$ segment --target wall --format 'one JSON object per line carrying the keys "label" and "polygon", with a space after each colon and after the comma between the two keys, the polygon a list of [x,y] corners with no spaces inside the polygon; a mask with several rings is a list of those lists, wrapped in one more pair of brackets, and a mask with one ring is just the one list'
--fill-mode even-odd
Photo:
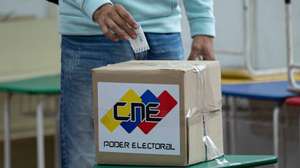
{"label": "wall", "polygon": [[60,60],[59,52],[59,38],[57,22],[56,6],[48,4],[48,10],[49,14],[48,17],[36,19],[27,17],[22,19],[16,18],[4,22],[0,22],[0,70],[0,81],[12,80],[47,74],[54,74],[59,72],[59,58]]}
{"label": "wall", "polygon": [[[253,40],[251,50],[252,65],[257,69],[279,68],[286,67],[286,49],[285,25],[284,0],[250,0],[249,10],[252,10],[251,16],[252,24],[247,28],[250,28],[252,32],[251,37]],[[221,62],[223,66],[230,67],[245,67],[244,61],[245,61],[244,33],[246,28],[243,23],[245,21],[243,14],[245,9],[243,5],[244,0],[232,0],[228,1],[222,0],[214,0],[215,4],[216,26],[217,36],[215,40],[215,45],[216,55]],[[300,65],[300,1],[293,1],[293,19],[295,59]],[[188,23],[185,16],[183,18],[183,34],[184,46],[186,50],[186,55],[189,55],[191,41],[188,29],[187,30]]]}
{"label": "wall", "polygon": [[[59,73],[59,36],[57,32],[57,21],[56,6],[48,4],[48,10],[49,16],[44,19],[19,21],[0,22],[0,81],[16,79],[46,74]],[[284,20],[284,5],[282,0],[252,0],[250,6],[257,12],[251,15],[255,24],[252,24],[254,41],[252,45],[252,62],[255,68],[260,69],[286,67]],[[235,0],[227,1],[217,0],[215,3],[215,11],[217,23],[217,36],[215,42],[216,55],[224,66],[239,67],[244,67],[244,54],[245,50],[243,44],[244,39],[243,12],[243,0]],[[300,14],[300,1],[293,1],[294,43],[296,61],[300,64],[300,24],[299,20]],[[189,34],[188,23],[184,15],[183,20],[183,37],[185,52],[187,57],[190,51],[191,39]]]}

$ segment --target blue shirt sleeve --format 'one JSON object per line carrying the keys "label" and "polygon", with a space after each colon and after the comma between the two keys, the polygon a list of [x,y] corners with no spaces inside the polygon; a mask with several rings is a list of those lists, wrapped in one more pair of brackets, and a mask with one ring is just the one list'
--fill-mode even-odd
{"label": "blue shirt sleeve", "polygon": [[215,30],[215,20],[213,8],[213,0],[183,0],[189,22],[191,33],[192,36],[199,35],[205,35],[214,36],[216,35]]}
{"label": "blue shirt sleeve", "polygon": [[89,17],[93,20],[93,15],[96,10],[105,4],[109,3],[111,4],[113,3],[109,0],[81,0],[83,1],[82,8],[85,12],[86,13],[87,13]]}
{"label": "blue shirt sleeve", "polygon": [[113,3],[109,0],[68,0],[71,1],[75,2],[75,6],[76,4],[80,9],[81,10],[86,14],[92,19],[93,19],[93,15],[96,10],[105,4],[109,4],[108,3],[112,4]]}

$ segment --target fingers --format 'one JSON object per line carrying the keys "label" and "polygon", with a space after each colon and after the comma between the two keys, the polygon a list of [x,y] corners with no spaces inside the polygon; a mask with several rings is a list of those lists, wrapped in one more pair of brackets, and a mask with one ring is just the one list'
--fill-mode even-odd
{"label": "fingers", "polygon": [[[135,39],[137,35],[136,34],[135,30],[131,27],[129,25],[125,20],[121,18],[119,14],[116,14],[112,16],[112,20],[118,25],[120,29],[122,29],[128,38],[126,39],[127,41],[130,36],[132,38]],[[123,35],[124,37],[124,34]]]}
{"label": "fingers", "polygon": [[204,48],[201,53],[202,56],[204,60],[215,60],[214,53],[213,55],[212,49]]}
{"label": "fingers", "polygon": [[192,50],[188,58],[188,60],[196,60],[200,59],[200,56],[199,58],[197,53],[194,53],[196,52]]}
{"label": "fingers", "polygon": [[116,24],[113,20],[109,19],[107,19],[106,22],[107,27],[117,35],[115,36],[119,36],[117,37],[121,39],[128,40],[129,38],[129,37],[125,31]]}
{"label": "fingers", "polygon": [[110,5],[106,5],[106,6],[99,8],[99,10],[95,12],[94,16],[95,20],[99,24],[101,29],[105,36],[114,41],[116,41],[120,39],[127,40],[130,38],[135,39],[137,36],[135,29],[138,28],[138,25],[130,14],[126,10],[122,5],[113,5],[115,6]]}
{"label": "fingers", "polygon": [[190,60],[215,60],[215,58],[213,50],[213,40],[211,37],[203,36],[195,36],[193,40],[191,51],[191,52],[188,58]]}
{"label": "fingers", "polygon": [[215,60],[215,58],[212,50],[207,48],[205,47],[207,46],[201,46],[199,47],[193,47],[191,52],[188,58],[188,60]]}
{"label": "fingers", "polygon": [[216,60],[216,59],[213,52],[209,52],[208,54],[203,56],[205,60]]}
{"label": "fingers", "polygon": [[103,35],[105,35],[105,36],[113,41],[115,41],[115,42],[119,40],[119,37],[117,35],[110,31],[109,31]]}
{"label": "fingers", "polygon": [[117,36],[112,32],[111,32],[105,23],[104,25],[101,21],[100,23],[100,27],[102,31],[105,36],[113,41],[118,41],[119,40],[118,36]]}
{"label": "fingers", "polygon": [[195,60],[199,59],[201,57],[198,58],[198,54],[197,50],[195,50],[192,48],[191,52],[188,58],[188,60]]}
{"label": "fingers", "polygon": [[126,22],[127,23],[133,28],[136,29],[138,28],[138,24],[137,23],[126,9],[121,5],[116,4],[115,7],[115,8],[118,13]]}

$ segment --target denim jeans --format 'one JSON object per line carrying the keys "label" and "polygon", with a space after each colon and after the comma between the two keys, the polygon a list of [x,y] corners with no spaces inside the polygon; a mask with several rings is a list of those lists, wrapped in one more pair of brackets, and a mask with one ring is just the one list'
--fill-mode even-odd
{"label": "denim jeans", "polygon": [[159,60],[176,60],[183,59],[183,48],[180,33],[168,33],[164,34],[154,33],[146,33],[146,36],[151,49],[147,53],[135,55],[127,41],[123,41],[113,42],[101,35],[95,36],[72,36],[62,35],[62,40],[61,47],[62,51],[61,56],[61,93],[62,91],[60,110],[60,141],[61,163],[61,168],[91,168],[95,163],[95,155],[96,151],[94,134],[92,104],[92,92],[91,69],[93,68],[126,61],[134,59],[138,56],[138,59]]}

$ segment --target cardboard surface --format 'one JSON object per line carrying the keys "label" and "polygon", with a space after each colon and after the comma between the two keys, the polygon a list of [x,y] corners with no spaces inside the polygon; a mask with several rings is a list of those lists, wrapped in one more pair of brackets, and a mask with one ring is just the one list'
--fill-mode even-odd
{"label": "cardboard surface", "polygon": [[[152,165],[182,166],[203,161],[207,159],[207,150],[202,140],[204,133],[211,137],[216,144],[221,154],[223,154],[222,123],[221,107],[220,72],[220,68],[218,62],[180,61],[131,61],[124,63],[93,69],[93,88],[97,150],[97,163],[101,164]],[[204,117],[206,126],[203,125],[203,115]],[[136,107],[132,104],[141,105]],[[186,115],[190,116],[187,120]]]}

